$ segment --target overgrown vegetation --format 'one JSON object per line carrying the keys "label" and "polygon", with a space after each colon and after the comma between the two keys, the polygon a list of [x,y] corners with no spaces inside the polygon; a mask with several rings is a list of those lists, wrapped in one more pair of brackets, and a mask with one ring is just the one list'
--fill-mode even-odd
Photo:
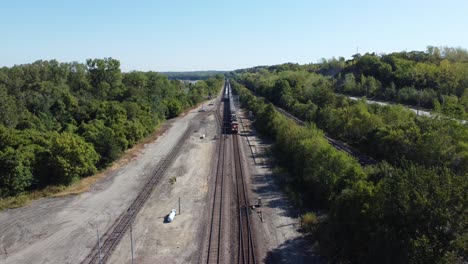
{"label": "overgrown vegetation", "polygon": [[[339,117],[330,114],[345,112],[343,116],[347,122],[335,127],[337,135],[341,133],[357,140],[365,140],[367,136],[376,134],[375,130],[384,129],[395,140],[381,144],[389,148],[396,144],[402,148],[410,146],[414,138],[405,139],[404,136],[417,133],[421,141],[428,137],[432,140],[421,145],[428,148],[421,153],[428,159],[427,165],[415,158],[418,154],[408,157],[390,158],[392,164],[385,162],[363,168],[355,159],[329,145],[322,133],[313,123],[303,128],[279,114],[271,104],[267,104],[264,99],[255,96],[240,84],[232,82],[244,105],[255,113],[256,119],[254,123],[258,130],[275,141],[274,154],[279,166],[289,172],[284,179],[289,193],[302,203],[304,208],[326,210],[328,216],[320,221],[310,212],[303,216],[304,229],[313,233],[317,236],[322,251],[331,262],[344,263],[460,263],[467,260],[466,243],[467,236],[466,223],[467,183],[466,166],[445,161],[466,155],[466,139],[466,129],[457,123],[428,119],[420,120],[400,107],[373,107],[361,102],[354,103],[334,95],[328,79],[319,75],[298,70],[272,73],[266,71],[240,76],[239,79],[259,94],[267,95],[272,101],[288,106],[303,118],[320,123],[324,127],[335,122],[340,124]],[[462,136],[445,143],[452,150],[461,145],[456,155],[439,151],[432,133],[445,137],[446,130],[455,130]],[[365,133],[353,133],[353,127]],[[434,159],[423,153],[433,153]],[[368,148],[381,148],[380,144]],[[449,126],[444,129],[436,130],[443,126]]]}
{"label": "overgrown vegetation", "polygon": [[[121,73],[119,61],[111,58],[104,59],[89,59],[86,64],[76,63],[60,63],[56,61],[37,61],[31,64],[0,68],[0,198],[16,196],[49,186],[66,186],[105,167],[117,158],[125,150],[135,144],[154,130],[155,126],[167,118],[175,117],[188,108],[217,93],[222,85],[223,77],[219,76],[192,84],[168,80],[166,76],[153,72],[137,72]],[[1,200],[7,203],[14,198]]]}
{"label": "overgrown vegetation", "polygon": [[331,136],[346,142],[378,160],[385,160],[392,164],[397,165],[404,159],[426,166],[449,168],[454,172],[461,175],[468,172],[468,130],[466,126],[456,121],[446,118],[436,119],[418,116],[413,112],[401,106],[383,106],[365,103],[365,100],[355,101],[343,96],[338,95],[333,92],[335,79],[298,68],[297,70],[269,71],[264,69],[254,73],[245,73],[236,75],[236,79],[256,94],[263,96],[272,102],[286,109],[298,117],[306,121],[311,122]]}

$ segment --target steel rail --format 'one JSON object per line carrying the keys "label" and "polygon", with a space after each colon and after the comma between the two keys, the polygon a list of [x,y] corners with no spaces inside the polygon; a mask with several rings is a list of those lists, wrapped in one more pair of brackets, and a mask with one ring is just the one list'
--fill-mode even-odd
{"label": "steel rail", "polygon": [[[180,152],[187,138],[191,135],[192,131],[191,127],[189,127],[172,150],[161,160],[154,170],[153,174],[132,203],[127,210],[123,212],[120,216],[107,231],[102,238],[100,248],[97,242],[90,253],[82,262],[83,264],[106,263],[109,259],[113,251],[129,227],[134,218],[143,206],[156,186],[160,181],[166,171],[172,164]],[[101,255],[101,260],[99,259]]]}
{"label": "steel rail", "polygon": [[[219,128],[220,139],[218,149],[218,158],[214,192],[213,197],[213,201],[211,219],[208,247],[206,263],[222,263],[221,243],[222,233],[222,214],[224,198],[223,197],[224,186],[225,166],[225,137],[223,136],[225,129],[225,121],[226,117],[222,118],[220,112],[219,105],[215,113],[218,123],[222,125]],[[224,111],[224,112],[226,116],[226,111]]]}
{"label": "steel rail", "polygon": [[251,223],[250,224],[249,200],[247,192],[246,187],[242,165],[241,155],[240,150],[239,143],[238,139],[239,135],[232,135],[233,140],[234,150],[235,170],[237,186],[238,209],[239,217],[239,240],[238,263],[244,263],[242,264],[251,263],[256,263],[255,252]]}

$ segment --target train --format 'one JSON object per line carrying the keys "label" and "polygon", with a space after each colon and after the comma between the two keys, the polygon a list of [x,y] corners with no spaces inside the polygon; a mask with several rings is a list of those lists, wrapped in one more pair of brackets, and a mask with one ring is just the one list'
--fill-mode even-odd
{"label": "train", "polygon": [[226,79],[225,84],[224,103],[229,105],[230,106],[225,108],[228,112],[226,116],[230,118],[229,119],[230,133],[235,134],[239,133],[238,132],[239,123],[238,122],[237,113],[234,100],[233,101],[232,90],[230,83],[228,79]]}

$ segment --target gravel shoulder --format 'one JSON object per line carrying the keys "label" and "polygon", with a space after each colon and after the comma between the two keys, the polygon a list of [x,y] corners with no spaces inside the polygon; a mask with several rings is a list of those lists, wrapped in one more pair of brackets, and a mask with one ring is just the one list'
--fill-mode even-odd
{"label": "gravel shoulder", "polygon": [[[313,246],[309,239],[304,234],[299,231],[299,223],[298,212],[282,191],[276,182],[272,170],[273,167],[268,158],[268,150],[272,144],[258,136],[245,111],[241,111],[238,114],[242,122],[242,139],[245,162],[248,167],[250,177],[250,196],[251,204],[258,204],[258,198],[261,198],[262,206],[253,211],[251,216],[255,232],[257,259],[259,263],[322,263]],[[263,223],[260,216],[263,215]]]}
{"label": "gravel shoulder", "polygon": [[[92,186],[90,191],[77,195],[55,198],[39,199],[24,207],[0,211],[0,263],[80,263],[88,254],[96,242],[96,228],[102,234],[113,224],[115,220],[131,203],[147,180],[150,173],[158,163],[178,141],[192,122],[197,126],[210,121],[200,117],[207,116],[208,112],[199,112],[197,107],[184,116],[171,120],[170,127],[154,141],[149,143],[138,149],[131,161],[119,168],[110,171],[107,176]],[[187,155],[198,149],[204,153],[210,151],[210,144],[201,143],[197,145],[195,138],[201,136],[195,131],[182,153],[165,176],[191,174],[198,166],[193,166],[206,162],[200,154],[200,161],[190,160]],[[162,217],[163,212],[169,213],[170,209],[175,208],[176,202],[171,200],[167,193],[178,193],[179,186],[191,185],[183,183],[189,178],[179,177],[174,187],[163,184],[156,189],[153,195],[161,190],[161,202],[165,207],[155,214]],[[185,199],[199,200],[201,194],[195,192],[191,194],[187,191]],[[174,226],[168,225],[162,226],[170,231]],[[179,218],[189,217],[187,210],[187,214],[182,214]],[[162,223],[162,219],[157,218],[153,220]],[[203,185],[203,181],[200,177],[199,184]],[[146,207],[150,207],[154,203],[150,203]],[[203,174],[201,170],[195,173]]]}

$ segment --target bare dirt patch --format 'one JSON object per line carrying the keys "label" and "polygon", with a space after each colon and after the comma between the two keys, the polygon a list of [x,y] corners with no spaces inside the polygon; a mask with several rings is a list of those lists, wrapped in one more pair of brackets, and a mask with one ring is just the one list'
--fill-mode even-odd
{"label": "bare dirt patch", "polygon": [[[134,221],[133,226],[134,259],[138,263],[196,263],[199,258],[199,242],[202,238],[204,222],[204,209],[206,204],[212,164],[215,153],[216,140],[213,139],[216,132],[214,116],[212,112],[199,113],[195,111],[187,114],[187,116],[194,114],[199,115],[191,121],[195,128],[194,132],[185,145],[182,152],[156,188]],[[110,258],[110,263],[130,263],[131,259],[130,242],[130,233],[128,230]],[[174,209],[179,210],[178,203],[180,196],[181,202],[181,210],[170,224],[164,218]],[[205,133],[205,138],[200,137]]]}

